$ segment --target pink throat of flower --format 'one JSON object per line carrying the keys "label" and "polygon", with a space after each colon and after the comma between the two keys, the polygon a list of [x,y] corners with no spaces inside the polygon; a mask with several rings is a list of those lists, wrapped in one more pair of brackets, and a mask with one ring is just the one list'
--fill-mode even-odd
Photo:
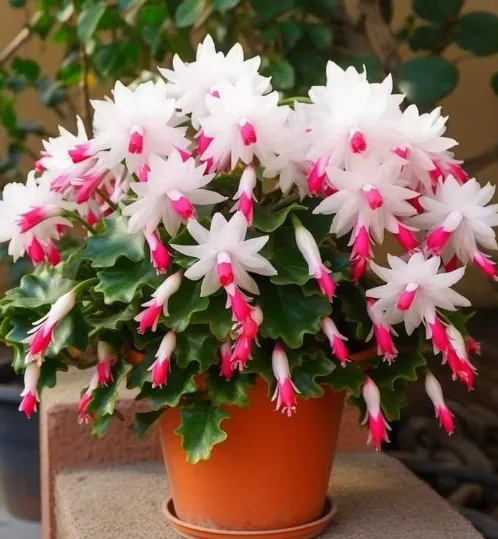
{"label": "pink throat of flower", "polygon": [[350,136],[349,143],[352,153],[361,153],[367,150],[367,144],[363,133],[359,131],[356,131]]}
{"label": "pink throat of flower", "polygon": [[239,129],[242,140],[245,146],[249,146],[257,143],[257,137],[255,129],[253,125],[248,121],[244,121],[246,122],[241,123]]}
{"label": "pink throat of flower", "polygon": [[140,154],[143,152],[144,144],[144,129],[140,126],[136,126],[132,128],[130,133],[128,145],[128,152],[131,154]]}
{"label": "pink throat of flower", "polygon": [[418,285],[414,283],[409,283],[401,294],[398,299],[397,306],[401,311],[405,311],[409,310],[412,305],[416,295],[418,289]]}
{"label": "pink throat of flower", "polygon": [[372,186],[368,185],[363,188],[363,192],[366,200],[369,206],[372,210],[376,210],[382,207],[384,202],[382,195],[379,190]]}
{"label": "pink throat of flower", "polygon": [[232,265],[228,262],[221,262],[217,264],[217,270],[219,282],[222,287],[230,286],[234,281],[234,275]]}

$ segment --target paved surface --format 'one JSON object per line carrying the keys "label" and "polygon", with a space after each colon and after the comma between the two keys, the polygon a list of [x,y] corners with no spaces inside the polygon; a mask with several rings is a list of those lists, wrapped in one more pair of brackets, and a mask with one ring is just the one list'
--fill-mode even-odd
{"label": "paved surface", "polygon": [[9,514],[4,506],[3,493],[1,488],[0,491],[0,539],[40,539],[41,535],[41,528],[40,524],[26,521],[22,521],[15,519]]}

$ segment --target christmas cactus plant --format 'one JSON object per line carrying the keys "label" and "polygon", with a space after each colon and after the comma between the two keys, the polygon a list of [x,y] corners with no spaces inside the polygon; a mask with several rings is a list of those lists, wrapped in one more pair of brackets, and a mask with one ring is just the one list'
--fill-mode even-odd
{"label": "christmas cactus plant", "polygon": [[[248,405],[248,391],[257,376],[264,378],[276,408],[289,416],[299,412],[299,399],[320,398],[326,386],[349,392],[368,423],[371,441],[379,448],[405,400],[405,384],[425,375],[427,391],[442,426],[451,434],[454,425],[437,380],[426,366],[427,358],[447,364],[449,376],[472,388],[476,370],[468,357],[478,348],[465,329],[466,316],[458,310],[470,303],[452,288],[462,277],[469,261],[496,280],[495,266],[484,251],[497,249],[493,227],[498,224],[497,205],[489,205],[495,188],[470,179],[451,151],[457,142],[444,136],[446,120],[439,109],[423,114],[393,91],[391,77],[372,85],[363,73],[328,63],[326,86],[312,87],[308,97],[282,99],[259,72],[260,58],[245,59],[240,44],[223,55],[208,36],[198,49],[196,61],[187,64],[175,56],[172,69],[160,69],[162,78],[130,88],[117,82],[111,99],[93,102],[93,133],[87,134],[79,119],[76,136],[61,128],[59,137],[49,139],[26,183],[6,185],[0,206],[0,237],[14,259],[27,254],[35,269],[1,300],[1,339],[13,349],[15,370],[24,372],[25,384],[20,408],[29,418],[36,410],[44,388],[56,384],[56,372],[72,365],[88,370],[88,387],[81,390],[79,421],[92,423],[92,433],[102,437],[112,420],[119,391],[124,385],[137,390],[137,399],[148,401],[150,411],[138,415],[133,426],[141,435],[167,407],[182,407],[182,422],[178,430],[191,462],[208,458],[213,445],[224,440],[223,421],[228,415],[226,405]],[[400,243],[400,256],[388,255],[388,268],[373,261],[375,250],[389,233]],[[372,359],[360,364],[350,357],[370,346]]]}

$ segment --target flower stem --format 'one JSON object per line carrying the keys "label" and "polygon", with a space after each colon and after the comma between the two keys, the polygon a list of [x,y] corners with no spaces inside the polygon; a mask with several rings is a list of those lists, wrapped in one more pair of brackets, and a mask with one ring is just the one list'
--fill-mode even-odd
{"label": "flower stem", "polygon": [[97,230],[92,226],[88,223],[80,216],[75,212],[70,210],[64,210],[63,215],[63,216],[73,220],[80,224],[81,225],[89,231],[93,235],[97,234]]}
{"label": "flower stem", "polygon": [[72,290],[73,294],[77,294],[85,290],[91,286],[95,285],[99,283],[99,279],[97,278],[91,278],[86,280],[79,283]]}
{"label": "flower stem", "polygon": [[284,208],[290,205],[295,202],[299,201],[300,199],[299,194],[296,193],[282,200],[270,209],[274,211]]}
{"label": "flower stem", "polygon": [[301,96],[297,96],[293,97],[285,98],[278,103],[279,106],[288,105],[292,106],[293,108],[294,102],[309,104],[313,103],[309,97]]}
{"label": "flower stem", "polygon": [[108,196],[102,189],[98,188],[97,187],[96,192],[108,205],[114,211],[118,210],[118,205],[111,200]]}

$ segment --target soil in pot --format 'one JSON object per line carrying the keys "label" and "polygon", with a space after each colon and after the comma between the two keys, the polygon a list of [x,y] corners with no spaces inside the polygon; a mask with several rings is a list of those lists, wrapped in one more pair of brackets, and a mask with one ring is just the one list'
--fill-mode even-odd
{"label": "soil in pot", "polygon": [[39,425],[36,417],[28,421],[18,410],[20,402],[20,393],[22,389],[22,380],[12,371],[9,360],[0,359],[0,482],[7,509],[14,517],[24,520],[40,521]]}

